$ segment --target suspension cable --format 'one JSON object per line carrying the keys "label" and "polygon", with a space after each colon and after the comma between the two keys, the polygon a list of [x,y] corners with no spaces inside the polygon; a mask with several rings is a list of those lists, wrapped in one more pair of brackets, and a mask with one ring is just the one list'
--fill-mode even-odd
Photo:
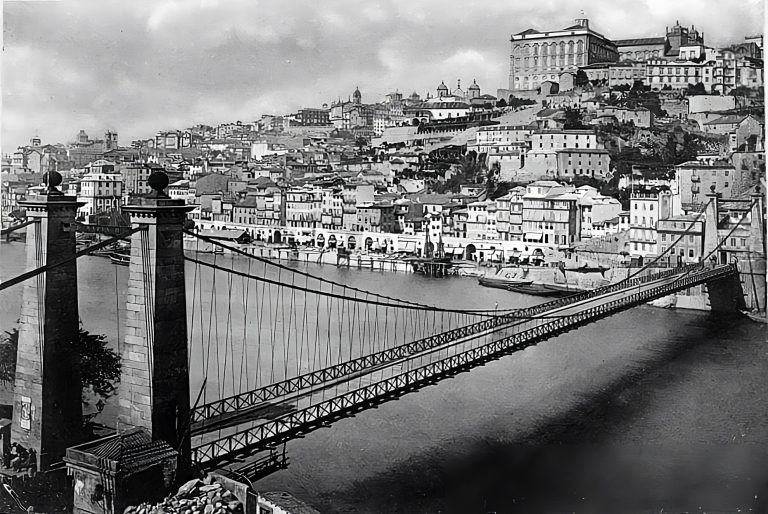
{"label": "suspension cable", "polygon": [[253,259],[266,264],[323,282],[342,287],[355,291],[372,295],[379,298],[411,305],[422,307],[432,307],[428,305],[395,298],[346,285],[321,277],[313,275],[310,273],[295,269],[285,265],[263,257],[248,253],[236,247],[223,243],[219,240],[198,234],[188,230],[184,230],[184,233],[220,247],[229,250],[234,253]]}
{"label": "suspension cable", "polygon": [[0,284],[0,291],[4,290],[28,279],[73,261],[82,256],[87,255],[92,252],[124,239],[133,234],[141,230],[145,230],[145,226],[141,226],[131,229],[127,232],[118,236],[114,236],[99,243],[95,244],[75,253],[72,257],[66,259],[52,264],[45,265],[7,280]]}
{"label": "suspension cable", "polygon": [[[196,259],[191,257],[185,256],[185,260],[220,271],[222,271],[274,285],[288,288],[338,299],[347,299],[355,302],[413,310],[418,311],[432,311],[457,312],[487,316],[491,317],[515,311],[513,309],[501,310],[472,310],[450,309],[431,306],[404,305],[369,299],[365,299],[347,296],[341,294],[323,291],[305,287],[301,285],[285,283],[279,280],[272,279],[265,277],[260,277],[240,271],[234,270],[215,264]],[[338,285],[345,288],[351,289],[349,286]],[[367,294],[371,294],[364,291],[361,291]]]}

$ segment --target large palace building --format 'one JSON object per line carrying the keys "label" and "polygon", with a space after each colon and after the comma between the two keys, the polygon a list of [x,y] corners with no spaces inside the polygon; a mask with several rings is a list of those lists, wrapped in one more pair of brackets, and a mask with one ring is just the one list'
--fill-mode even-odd
{"label": "large palace building", "polygon": [[537,89],[541,83],[548,80],[557,81],[560,74],[566,71],[576,73],[579,66],[602,62],[614,62],[618,60],[618,53],[614,43],[600,34],[590,29],[586,18],[576,19],[576,24],[565,29],[542,33],[534,29],[529,29],[511,36],[511,44],[509,90],[528,90]]}

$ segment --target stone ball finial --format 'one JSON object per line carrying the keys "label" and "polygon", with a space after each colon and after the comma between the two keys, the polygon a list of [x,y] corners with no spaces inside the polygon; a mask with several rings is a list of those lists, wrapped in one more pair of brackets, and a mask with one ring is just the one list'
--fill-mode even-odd
{"label": "stone ball finial", "polygon": [[169,179],[166,173],[159,171],[151,173],[147,180],[147,184],[155,191],[157,195],[163,195],[163,190],[167,187],[169,183]]}
{"label": "stone ball finial", "polygon": [[711,184],[710,187],[711,192],[715,194],[716,186],[715,184]]}
{"label": "stone ball finial", "polygon": [[57,186],[61,184],[63,180],[62,176],[59,172],[55,171],[48,171],[43,176],[43,182],[46,186],[47,191],[52,192],[58,192]]}

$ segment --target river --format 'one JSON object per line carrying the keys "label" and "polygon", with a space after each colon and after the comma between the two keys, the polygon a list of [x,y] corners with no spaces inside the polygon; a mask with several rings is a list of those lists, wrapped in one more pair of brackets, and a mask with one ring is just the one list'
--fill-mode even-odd
{"label": "river", "polygon": [[[742,318],[701,312],[665,310],[642,306],[555,338],[336,423],[288,444],[290,467],[256,483],[257,490],[286,490],[324,512],[595,512],[688,511],[767,512],[768,506],[768,349],[765,327]],[[470,278],[432,279],[415,275],[301,266],[306,270],[353,286],[421,302],[456,308],[520,307],[536,303],[539,299],[481,287]],[[101,258],[90,257],[79,260],[80,287],[77,296],[85,329],[117,339],[116,309],[123,305],[127,270]],[[19,313],[21,285],[0,293],[0,321],[4,330],[12,327]],[[2,279],[24,270],[23,244],[1,244]]]}

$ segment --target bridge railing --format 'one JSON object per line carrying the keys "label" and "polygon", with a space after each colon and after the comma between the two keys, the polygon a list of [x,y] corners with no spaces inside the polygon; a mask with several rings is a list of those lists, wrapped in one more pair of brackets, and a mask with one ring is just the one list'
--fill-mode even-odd
{"label": "bridge railing", "polygon": [[532,318],[542,313],[579,302],[640,285],[647,282],[677,275],[689,274],[704,267],[701,263],[638,277],[625,281],[558,299],[531,307],[514,311],[498,316],[436,334],[402,345],[359,357],[354,359],[247,391],[193,407],[191,411],[191,422],[198,425],[196,431],[203,430],[206,421],[247,409],[266,401],[304,390],[309,388],[381,365],[483,333],[494,332],[508,328],[522,319]]}
{"label": "bridge railing", "polygon": [[625,283],[623,287],[629,294],[619,296],[604,303],[570,314],[555,318],[540,318],[540,323],[483,345],[467,349],[376,382],[354,389],[348,390],[338,395],[257,425],[241,429],[229,435],[206,441],[193,445],[194,459],[204,467],[211,466],[240,454],[264,449],[317,428],[326,420],[338,419],[342,415],[365,409],[432,383],[437,379],[446,377],[514,351],[521,350],[547,339],[640,304],[707,281],[724,277],[737,272],[735,265],[708,267],[696,265],[690,273],[682,273],[679,280],[634,290],[634,286],[672,276],[677,273],[656,274],[648,277],[639,277]]}
{"label": "bridge railing", "polygon": [[705,265],[698,263],[690,265],[669,269],[659,272],[633,278],[579,293],[560,298],[518,311],[514,311],[515,314],[536,315],[551,309],[564,306],[584,300],[590,299],[628,287],[632,287],[649,281],[672,276],[678,274],[689,273],[701,268]]}

